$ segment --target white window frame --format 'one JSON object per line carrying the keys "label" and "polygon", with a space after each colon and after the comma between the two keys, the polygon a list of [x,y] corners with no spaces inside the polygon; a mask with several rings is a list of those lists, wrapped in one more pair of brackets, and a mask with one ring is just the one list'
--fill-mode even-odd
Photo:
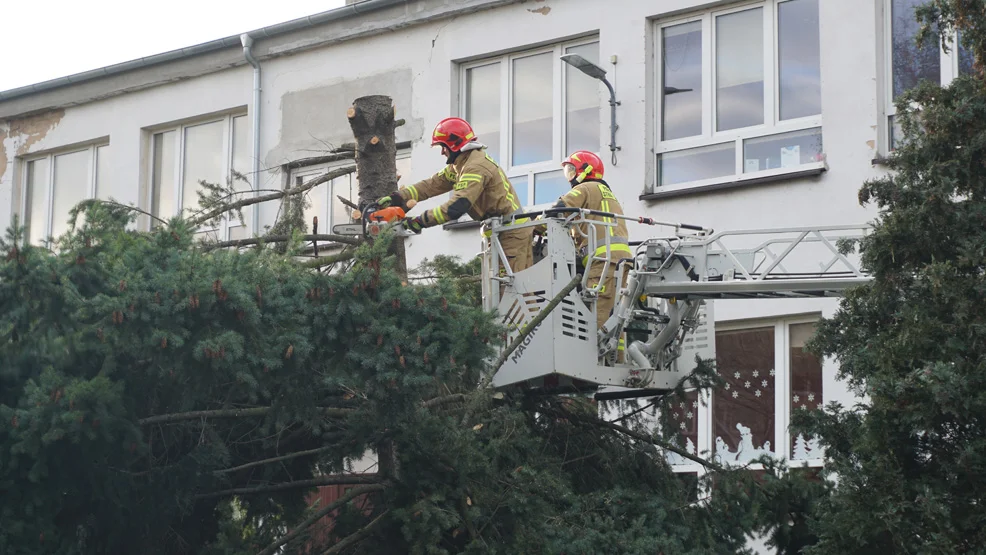
{"label": "white window frame", "polygon": [[[815,458],[804,460],[791,458],[792,444],[790,426],[792,413],[790,388],[792,383],[790,357],[791,327],[799,324],[818,323],[820,318],[819,314],[808,314],[753,320],[716,322],[715,333],[759,329],[773,327],[774,333],[774,367],[775,371],[774,432],[771,442],[774,457],[785,461],[791,469],[805,467],[815,468],[823,466],[824,458]],[[711,458],[714,444],[714,396],[712,391],[699,392],[698,429],[696,451],[699,456],[706,452]],[[705,474],[706,468],[696,463],[689,462],[685,464],[672,466],[673,472]],[[750,470],[763,470],[763,464],[748,464]],[[827,393],[823,387],[823,401]]]}
{"label": "white window frame", "polygon": [[[305,181],[354,164],[353,160],[341,160],[343,161],[326,162],[304,166],[292,169],[289,173],[287,189],[295,188],[298,177],[304,178]],[[331,234],[332,227],[341,223],[350,223],[350,221],[340,222],[332,221],[332,206],[331,201],[337,195],[334,188],[328,192],[327,198],[331,200],[317,211],[316,215],[319,219],[319,234]],[[402,149],[397,151],[396,162],[411,161],[411,149]],[[330,248],[343,246],[338,244],[329,242],[319,242],[320,248]],[[347,176],[356,183],[357,175],[354,171]],[[332,182],[318,185],[317,187],[330,187]],[[348,198],[354,203],[358,202],[358,198]],[[312,222],[306,222],[309,226]]]}
{"label": "white window frame", "polygon": [[[884,44],[883,60],[884,68],[884,91],[885,115],[883,119],[884,131],[886,137],[884,153],[893,152],[894,119],[897,113],[896,105],[894,101],[893,66],[894,47],[893,40],[893,19],[892,0],[882,0],[883,4]],[[939,45],[940,65],[940,79],[939,84],[943,87],[947,86],[960,74],[959,67],[959,46],[957,32],[953,32],[948,41]],[[945,51],[946,46],[949,51]]]}
{"label": "white window frame", "polygon": [[[155,217],[166,219],[177,215],[182,211],[183,187],[182,179],[184,167],[185,139],[185,129],[192,127],[223,121],[223,175],[229,177],[231,173],[234,155],[233,148],[233,118],[248,116],[246,111],[240,110],[210,117],[195,119],[176,124],[160,126],[148,129],[148,146],[151,152],[147,159],[146,185],[147,195],[147,208],[151,210],[155,193],[153,182],[154,166],[153,145],[154,135],[171,131],[175,132],[174,145],[175,158],[173,171],[174,181],[174,214],[154,214]],[[217,227],[201,226],[197,233],[214,235],[220,240],[228,240],[231,235],[231,229],[246,225],[232,214],[224,214]]]}
{"label": "white window frame", "polygon": [[[827,169],[824,148],[819,161],[786,168],[778,168],[744,173],[744,141],[792,132],[822,128],[823,114],[780,121],[779,91],[778,6],[791,0],[757,0],[723,8],[709,10],[676,18],[656,21],[654,25],[653,48],[655,124],[653,137],[655,169],[651,190],[665,192],[731,182],[740,182],[811,170]],[[758,8],[764,9],[764,123],[760,125],[716,132],[715,19],[720,16]],[[663,52],[662,43],[662,29],[696,21],[702,21],[702,76],[703,80],[702,105],[702,135],[664,141],[662,137]],[[736,167],[733,174],[725,176],[661,186],[657,160],[663,154],[725,144],[734,142]]]}
{"label": "white window frame", "polygon": [[[97,170],[98,164],[97,155],[100,148],[109,146],[109,140],[102,140],[85,146],[71,147],[54,150],[41,154],[26,156],[22,158],[22,169],[19,181],[20,196],[18,209],[21,216],[21,226],[27,214],[29,172],[27,170],[29,164],[37,161],[46,160],[48,165],[46,179],[46,200],[44,229],[45,245],[49,244],[54,225],[54,217],[55,157],[82,152],[88,152],[87,184],[84,200],[96,198],[97,192]],[[29,243],[29,233],[24,236],[24,244]],[[36,223],[31,221],[32,227]]]}
{"label": "white window frame", "polygon": [[[526,176],[529,194],[522,204],[525,209],[538,209],[548,207],[556,200],[534,205],[535,192],[534,187],[535,175],[562,170],[561,164],[568,154],[565,150],[567,137],[567,79],[566,64],[559,59],[569,48],[601,42],[598,34],[531,49],[522,50],[498,56],[461,64],[459,68],[459,113],[466,116],[467,83],[466,74],[468,70],[496,63],[500,63],[500,138],[499,151],[501,159],[496,160],[510,181]],[[512,117],[513,61],[519,59],[545,53],[553,53],[552,125],[552,156],[550,160],[516,166],[512,165],[513,155]],[[604,141],[600,132],[600,149],[594,153],[601,156]],[[600,110],[605,106],[600,97]]]}

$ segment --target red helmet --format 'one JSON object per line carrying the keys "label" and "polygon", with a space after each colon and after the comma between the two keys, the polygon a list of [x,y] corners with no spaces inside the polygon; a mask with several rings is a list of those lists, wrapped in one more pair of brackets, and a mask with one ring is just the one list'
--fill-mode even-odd
{"label": "red helmet", "polygon": [[477,139],[472,128],[469,123],[462,119],[453,117],[444,119],[437,124],[433,133],[432,142],[432,146],[443,145],[453,152],[459,152],[462,147],[467,143]]}
{"label": "red helmet", "polygon": [[594,153],[587,151],[576,151],[569,156],[562,164],[565,171],[565,176],[573,185],[581,183],[588,178],[594,180],[603,179],[604,173],[604,168],[602,160]]}

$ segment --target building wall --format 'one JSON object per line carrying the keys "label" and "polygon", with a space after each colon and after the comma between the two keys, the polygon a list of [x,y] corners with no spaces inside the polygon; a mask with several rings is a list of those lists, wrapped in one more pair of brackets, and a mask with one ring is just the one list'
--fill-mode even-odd
{"label": "building wall", "polygon": [[[461,63],[585,36],[598,36],[600,60],[617,90],[619,163],[607,168],[606,177],[628,214],[698,224],[718,230],[866,223],[874,214],[858,205],[856,193],[863,182],[883,171],[870,162],[886,149],[882,0],[825,0],[819,2],[822,124],[827,171],[816,176],[645,201],[637,198],[654,183],[656,168],[655,23],[712,8],[745,4],[711,0],[623,0],[613,5],[591,0],[463,1],[421,0],[371,16],[372,22],[341,21],[327,28],[260,40],[255,47],[263,65],[261,127],[262,171],[259,188],[282,188],[288,180],[279,167],[286,162],[312,156],[352,139],[344,113],[356,97],[371,94],[390,95],[405,125],[397,130],[398,140],[414,141],[403,186],[430,175],[443,166],[442,156],[428,145],[431,127],[444,116],[460,114]],[[144,89],[133,75],[116,76],[93,84],[0,103],[0,197],[0,226],[6,227],[16,211],[24,157],[110,137],[108,197],[146,207],[150,132],[158,126],[238,109],[252,110],[252,70],[234,48],[188,61],[186,71],[168,67],[157,70],[168,79]],[[772,326],[779,316],[832,314],[837,301],[829,300],[715,301],[717,325],[760,319]],[[477,230],[473,228],[447,231],[431,229],[408,242],[410,264],[442,252],[471,257],[481,249]],[[849,401],[852,397],[834,377],[834,364],[826,360],[824,375],[825,400]],[[609,143],[608,94],[600,87],[600,145]],[[278,206],[265,204],[260,210],[260,226],[273,224]],[[654,229],[631,224],[631,240],[641,240],[655,233]],[[709,431],[701,443],[711,448],[711,415],[701,422]],[[422,203],[423,209],[438,203],[434,200]]]}

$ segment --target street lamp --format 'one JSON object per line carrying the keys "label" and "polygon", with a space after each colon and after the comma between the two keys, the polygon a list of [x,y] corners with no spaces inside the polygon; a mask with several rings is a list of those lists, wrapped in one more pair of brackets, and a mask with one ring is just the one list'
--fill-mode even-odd
{"label": "street lamp", "polygon": [[611,141],[609,147],[612,154],[612,164],[615,166],[617,162],[616,152],[622,148],[616,145],[616,131],[618,128],[616,121],[616,106],[621,104],[616,100],[614,87],[606,78],[606,70],[596,65],[577,54],[567,54],[561,56],[561,60],[566,63],[577,69],[588,76],[603,82],[608,88],[610,95],[611,117]]}

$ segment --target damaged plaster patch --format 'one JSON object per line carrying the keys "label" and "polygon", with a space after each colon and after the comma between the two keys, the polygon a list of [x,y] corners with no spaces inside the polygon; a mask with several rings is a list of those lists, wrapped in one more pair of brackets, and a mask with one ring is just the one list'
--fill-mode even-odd
{"label": "damaged plaster patch", "polygon": [[875,141],[873,140],[867,140],[866,143],[870,149],[875,149]]}
{"label": "damaged plaster patch", "polygon": [[547,6],[544,7],[536,9],[528,9],[527,11],[531,12],[532,13],[537,13],[543,15],[548,15],[548,14],[551,10],[551,8]]}
{"label": "damaged plaster patch", "polygon": [[18,119],[9,120],[0,126],[0,181],[2,181],[8,167],[10,158],[27,154],[32,146],[45,138],[49,132],[55,128],[63,118],[65,113],[63,109],[59,109],[41,114]]}

